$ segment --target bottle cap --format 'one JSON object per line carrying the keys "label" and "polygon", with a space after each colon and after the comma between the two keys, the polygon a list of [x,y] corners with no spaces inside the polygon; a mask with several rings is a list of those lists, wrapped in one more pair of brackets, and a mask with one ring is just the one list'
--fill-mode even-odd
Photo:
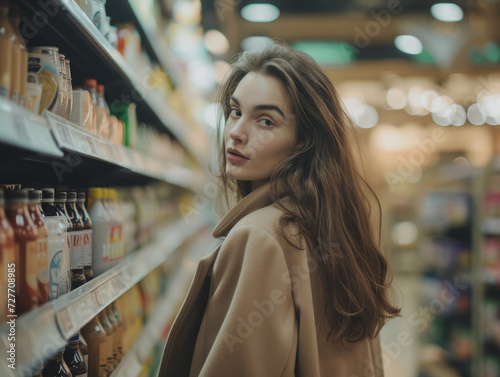
{"label": "bottle cap", "polygon": [[78,191],[77,194],[77,202],[84,202],[86,198],[85,192],[81,191]]}
{"label": "bottle cap", "polygon": [[98,85],[97,86],[97,92],[104,92],[105,88],[104,85],[100,84]]}
{"label": "bottle cap", "polygon": [[54,188],[46,188],[42,189],[42,199],[53,199],[55,195],[54,190],[55,192]]}
{"label": "bottle cap", "polygon": [[76,202],[77,194],[75,191],[68,191],[67,194],[67,202]]}
{"label": "bottle cap", "polygon": [[103,195],[102,188],[94,187],[93,188],[89,188],[88,192],[88,196],[89,198],[91,197],[95,199],[102,199],[103,197]]}
{"label": "bottle cap", "polygon": [[26,190],[18,190],[14,191],[10,190],[6,190],[8,191],[5,191],[5,197],[7,201],[7,202],[22,203],[27,203],[28,199],[28,191]]}
{"label": "bottle cap", "polygon": [[56,191],[55,194],[55,201],[66,201],[67,199],[67,192],[63,191]]}
{"label": "bottle cap", "polygon": [[40,202],[42,198],[42,190],[38,190],[30,189],[28,195],[29,200],[31,201]]}
{"label": "bottle cap", "polygon": [[92,87],[96,87],[97,85],[97,81],[94,79],[85,79],[84,84],[86,86]]}

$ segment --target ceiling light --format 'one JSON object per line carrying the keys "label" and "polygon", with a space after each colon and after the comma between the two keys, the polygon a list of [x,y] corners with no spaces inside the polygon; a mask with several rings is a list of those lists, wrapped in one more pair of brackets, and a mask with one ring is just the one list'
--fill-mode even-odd
{"label": "ceiling light", "polygon": [[270,22],[276,20],[280,16],[280,12],[278,8],[271,4],[267,4],[258,3],[254,4],[250,4],[243,7],[241,11],[241,16],[246,20],[252,22]]}
{"label": "ceiling light", "polygon": [[205,34],[204,38],[204,42],[206,47],[208,51],[214,55],[223,55],[228,51],[229,47],[229,42],[224,34],[217,30],[208,30]]}
{"label": "ceiling light", "polygon": [[433,17],[440,21],[447,22],[460,22],[463,18],[463,11],[457,4],[451,3],[438,3],[431,6],[431,13]]}
{"label": "ceiling light", "polygon": [[386,96],[386,101],[388,105],[391,109],[399,110],[405,108],[407,105],[407,98],[405,94],[402,89],[396,88],[392,88],[387,91]]}
{"label": "ceiling light", "polygon": [[471,105],[470,105],[467,111],[467,115],[469,122],[473,124],[474,125],[481,125],[485,123],[486,119],[486,115],[481,112],[479,106],[475,103]]}
{"label": "ceiling light", "polygon": [[400,35],[395,38],[394,42],[396,47],[401,51],[405,53],[415,55],[420,54],[423,50],[423,46],[421,41],[417,37],[410,35]]}
{"label": "ceiling light", "polygon": [[249,51],[261,49],[265,46],[271,44],[275,43],[274,42],[271,38],[263,36],[253,36],[245,38],[241,43],[241,46],[242,50]]}
{"label": "ceiling light", "polygon": [[309,41],[294,42],[291,46],[296,49],[306,53],[312,57],[319,65],[338,65],[350,63],[354,60],[355,54],[352,46],[344,42]]}

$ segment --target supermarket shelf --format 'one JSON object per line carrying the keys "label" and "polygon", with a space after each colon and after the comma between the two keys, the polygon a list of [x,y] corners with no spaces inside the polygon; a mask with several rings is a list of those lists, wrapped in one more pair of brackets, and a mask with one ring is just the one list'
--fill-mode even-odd
{"label": "supermarket shelf", "polygon": [[[30,34],[25,35],[29,46],[34,44],[47,43],[58,46],[61,52],[71,61],[73,82],[82,82],[84,78],[91,76],[106,85],[106,98],[135,102],[137,106],[138,118],[157,127],[160,125],[171,134],[195,156],[200,160],[196,149],[190,146],[184,120],[168,105],[167,99],[159,97],[158,93],[149,89],[145,78],[139,77],[135,71],[118,51],[110,44],[80,8],[73,0],[53,0],[59,8],[52,14],[48,14],[46,9],[42,8],[43,2],[34,2],[27,0],[22,1],[24,20],[36,19],[40,13],[50,17],[50,21],[42,28],[38,28],[30,40]],[[94,70],[90,67],[100,67]]]}
{"label": "supermarket shelf", "polygon": [[121,22],[132,21],[141,35],[141,39],[144,46],[149,55],[161,65],[168,74],[175,86],[178,86],[180,82],[179,78],[180,74],[179,70],[174,61],[173,57],[170,53],[170,49],[166,40],[156,26],[155,22],[149,21],[139,10],[137,5],[138,1],[129,0],[123,1],[108,1],[106,7],[112,17],[113,22]]}
{"label": "supermarket shelf", "polygon": [[18,148],[29,153],[39,153],[51,157],[62,157],[64,154],[57,146],[51,134],[51,131],[44,119],[35,114],[31,114],[15,104],[3,98],[0,98],[0,142],[6,146]]}
{"label": "supermarket shelf", "polygon": [[[156,238],[148,244],[125,258],[121,263],[84,285],[73,291],[30,312],[15,319],[16,323],[16,370],[12,371],[7,366],[5,357],[0,362],[0,376],[31,376],[33,371],[39,369],[43,361],[49,358],[59,349],[65,346],[71,336],[114,300],[120,296],[166,260],[185,240],[192,236],[207,223],[206,216],[202,215],[195,218],[189,227],[185,227],[185,221],[181,219],[158,232]],[[0,328],[0,350],[4,355],[8,353],[9,347],[8,335],[10,326],[5,325]]]}
{"label": "supermarket shelf", "polygon": [[174,320],[179,305],[185,297],[185,293],[191,281],[195,271],[198,259],[203,256],[201,252],[205,251],[206,245],[202,245],[203,237],[197,237],[197,242],[192,246],[189,254],[183,261],[170,282],[166,293],[156,306],[152,315],[148,320],[143,330],[123,359],[109,377],[137,377],[148,357],[156,344],[161,341],[163,329]]}

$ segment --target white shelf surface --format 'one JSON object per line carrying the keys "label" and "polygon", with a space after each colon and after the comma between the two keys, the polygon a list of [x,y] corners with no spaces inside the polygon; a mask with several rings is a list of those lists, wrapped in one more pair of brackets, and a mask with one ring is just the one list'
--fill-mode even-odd
{"label": "white shelf surface", "polygon": [[[133,286],[162,263],[186,240],[207,224],[206,212],[191,221],[188,228],[183,218],[161,229],[152,241],[137,251],[130,254],[119,264],[75,290],[30,312],[16,318],[16,337],[15,341],[16,351],[16,371],[8,368],[6,358],[0,359],[0,376],[31,376],[33,371],[39,368],[43,360],[47,360],[59,349],[65,346],[69,338],[109,304]],[[9,327],[5,323],[0,329],[0,351],[4,356],[8,353],[10,341],[8,341]]]}

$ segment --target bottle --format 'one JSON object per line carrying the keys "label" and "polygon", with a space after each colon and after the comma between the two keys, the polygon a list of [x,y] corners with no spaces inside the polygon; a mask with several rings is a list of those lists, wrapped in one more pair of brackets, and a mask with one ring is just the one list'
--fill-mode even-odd
{"label": "bottle", "polygon": [[64,259],[63,260],[64,265],[63,266],[64,273],[63,276],[65,286],[64,289],[71,292],[72,281],[72,277],[70,261],[71,258],[70,253],[70,246],[69,241],[70,233],[73,229],[73,225],[69,218],[66,208],[67,193],[63,191],[55,192],[54,204],[60,213],[62,213],[66,221],[67,226],[66,231],[66,236],[63,255]]}
{"label": "bottle", "polygon": [[73,377],[68,366],[65,362],[63,357],[64,347],[53,357],[49,360],[45,368],[43,369],[42,374],[43,377]]}
{"label": "bottle", "polygon": [[81,351],[79,347],[80,337],[79,333],[77,333],[69,339],[69,342],[64,351],[63,357],[73,377],[87,377],[87,364],[86,364]]}
{"label": "bottle", "polygon": [[93,224],[92,245],[92,267],[95,277],[106,271],[111,266],[110,253],[110,247],[109,243],[111,222],[111,218],[104,205],[102,188],[90,188],[88,191],[88,205],[87,209]]}
{"label": "bottle", "polygon": [[116,360],[114,356],[116,352],[114,348],[115,344],[114,339],[114,329],[110,322],[105,310],[103,310],[98,314],[100,323],[101,323],[107,335],[108,340],[109,344],[108,348],[107,361],[106,371],[111,374],[117,364]]}
{"label": "bottle", "polygon": [[110,111],[108,106],[105,100],[104,93],[105,88],[104,85],[97,85],[96,91],[97,107],[97,116],[98,134],[102,137],[108,139],[110,138]]}
{"label": "bottle", "polygon": [[24,107],[25,106],[27,85],[28,61],[28,52],[27,48],[26,43],[21,33],[19,28],[21,15],[19,5],[11,3],[9,14],[10,20],[16,36],[20,51],[20,55],[19,78],[20,82],[19,89],[19,99],[18,104]]}
{"label": "bottle", "polygon": [[119,327],[118,323],[110,304],[104,310],[113,328],[113,357],[115,364],[115,368],[121,359],[120,351],[121,353],[121,344],[120,346],[121,340],[121,335],[119,332]]}
{"label": "bottle", "polygon": [[69,221],[72,223],[72,229],[68,235],[70,251],[70,262],[72,277],[72,284],[71,289],[74,290],[85,283],[85,276],[83,272],[84,256],[86,249],[91,243],[90,233],[85,233],[83,222],[76,208],[76,201],[77,193],[73,191],[69,191],[67,194],[66,209]]}
{"label": "bottle", "polygon": [[0,96],[7,99],[9,98],[12,84],[12,71],[13,49],[13,36],[8,18],[9,7],[8,0],[0,0]]}
{"label": "bottle", "polygon": [[88,369],[88,345],[85,339],[81,333],[80,334],[79,347],[84,359],[85,363],[87,366],[87,371]]}
{"label": "bottle", "polygon": [[79,191],[77,194],[76,207],[84,225],[85,232],[90,236],[90,243],[87,247],[84,254],[84,274],[87,282],[93,279],[92,260],[92,222],[90,217],[85,207],[85,203],[86,197],[85,192]]}
{"label": "bottle", "polygon": [[86,325],[81,330],[81,334],[84,336],[88,343],[88,377],[108,377],[108,372],[106,371],[107,363],[107,358],[109,347],[107,335],[100,322],[98,316],[96,316]]}
{"label": "bottle", "polygon": [[4,196],[4,191],[0,188],[0,268],[1,266],[0,275],[0,298],[4,304],[1,308],[0,311],[1,318],[4,318],[8,311],[9,307],[13,307],[14,302],[8,300],[9,269],[12,269],[13,263],[15,263],[14,255],[14,231],[6,216],[4,208],[5,203]]}
{"label": "bottle", "polygon": [[123,217],[118,207],[118,203],[117,202],[118,198],[117,191],[111,188],[104,188],[103,191],[104,203],[106,208],[112,219],[112,223],[110,234],[110,244],[111,251],[110,251],[112,263],[113,266],[120,260],[124,258],[123,230]]}
{"label": "bottle", "polygon": [[97,119],[97,98],[96,93],[97,81],[94,79],[86,79],[84,82],[84,89],[88,91],[90,94],[91,99],[92,117],[92,127],[89,129],[96,130],[96,134],[100,133],[99,132],[98,124]]}
{"label": "bottle", "polygon": [[42,201],[41,199],[42,215],[47,226],[48,240],[48,254],[49,286],[49,300],[55,299],[61,295],[69,292],[69,275],[70,271],[69,264],[69,251],[66,247],[67,243],[67,231],[68,223],[63,213],[54,204],[54,188],[42,189]]}
{"label": "bottle", "polygon": [[125,327],[122,315],[121,314],[118,310],[116,305],[116,301],[110,305],[110,307],[112,312],[116,320],[116,321],[118,328],[118,344],[117,348],[118,354],[118,361],[120,362],[123,358],[124,354],[123,347],[123,340]]}
{"label": "bottle", "polygon": [[16,314],[20,315],[38,306],[38,273],[37,258],[38,246],[37,242],[38,234],[36,227],[30,217],[27,206],[28,202],[28,191],[22,190],[6,192],[6,214],[13,228],[15,237],[16,291]]}
{"label": "bottle", "polygon": [[49,274],[48,267],[49,269],[48,258],[48,231],[40,209],[40,205],[42,197],[42,190],[30,190],[28,194],[29,198],[28,208],[31,218],[37,229],[38,234],[38,238],[37,242],[38,246],[37,258],[38,270],[38,292],[39,298],[38,305],[40,306],[49,301]]}

